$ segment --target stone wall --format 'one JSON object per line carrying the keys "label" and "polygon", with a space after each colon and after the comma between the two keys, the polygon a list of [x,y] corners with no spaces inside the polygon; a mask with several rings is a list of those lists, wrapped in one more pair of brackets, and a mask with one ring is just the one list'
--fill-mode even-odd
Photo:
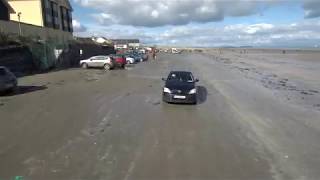
{"label": "stone wall", "polygon": [[24,74],[32,73],[33,72],[37,69],[31,53],[27,47],[23,46],[17,46],[15,47],[1,47],[0,50],[0,66],[5,66],[7,67],[17,75],[20,76]]}
{"label": "stone wall", "polygon": [[[68,44],[69,41],[73,39],[73,37],[72,33],[64,31],[58,30],[57,30],[50,28],[43,27],[31,25],[23,23],[20,23],[22,36],[35,37],[37,37],[42,40],[46,41],[48,40],[55,41],[55,43],[64,44]],[[1,31],[8,34],[12,34],[19,35],[20,32],[19,23],[14,21],[4,21],[0,20],[0,31]]]}

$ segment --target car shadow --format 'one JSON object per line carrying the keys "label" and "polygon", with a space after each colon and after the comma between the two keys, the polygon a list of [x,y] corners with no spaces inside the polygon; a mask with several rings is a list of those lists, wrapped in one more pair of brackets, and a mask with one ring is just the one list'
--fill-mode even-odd
{"label": "car shadow", "polygon": [[137,64],[135,63],[131,64],[126,64],[126,67],[133,67]]}
{"label": "car shadow", "polygon": [[33,92],[47,89],[47,86],[18,86],[15,91],[9,92],[4,92],[0,94],[0,96],[13,96],[23,94],[29,93]]}
{"label": "car shadow", "polygon": [[197,104],[202,104],[206,102],[208,93],[206,87],[202,86],[197,86],[197,92],[198,90],[197,97]]}

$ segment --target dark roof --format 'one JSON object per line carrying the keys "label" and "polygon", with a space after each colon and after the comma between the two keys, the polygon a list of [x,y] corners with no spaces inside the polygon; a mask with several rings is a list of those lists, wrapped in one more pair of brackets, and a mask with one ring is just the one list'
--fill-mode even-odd
{"label": "dark roof", "polygon": [[0,0],[0,2],[2,2],[8,9],[9,13],[15,13],[14,9],[13,9],[7,1],[8,0]]}
{"label": "dark roof", "polygon": [[140,42],[139,39],[111,39],[111,41],[115,44],[124,44],[135,43],[139,43]]}

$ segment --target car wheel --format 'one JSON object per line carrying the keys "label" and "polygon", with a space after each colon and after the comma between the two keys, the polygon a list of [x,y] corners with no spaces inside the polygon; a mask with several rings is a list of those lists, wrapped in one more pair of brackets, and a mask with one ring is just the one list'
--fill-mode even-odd
{"label": "car wheel", "polygon": [[162,101],[166,103],[170,103],[164,98],[166,97],[162,96]]}
{"label": "car wheel", "polygon": [[110,70],[111,68],[112,67],[108,64],[105,64],[104,67],[105,70]]}
{"label": "car wheel", "polygon": [[193,103],[192,101],[192,105],[197,105],[197,101],[196,99]]}
{"label": "car wheel", "polygon": [[4,93],[9,94],[14,94],[16,92],[17,88],[16,86],[14,87],[13,87],[4,91]]}
{"label": "car wheel", "polygon": [[131,64],[132,63],[128,60],[127,59],[127,64]]}
{"label": "car wheel", "polygon": [[18,89],[17,85],[16,87],[15,85],[14,87],[10,89],[10,93],[16,93]]}
{"label": "car wheel", "polygon": [[86,63],[82,63],[81,67],[85,69],[89,68],[88,67],[88,64]]}

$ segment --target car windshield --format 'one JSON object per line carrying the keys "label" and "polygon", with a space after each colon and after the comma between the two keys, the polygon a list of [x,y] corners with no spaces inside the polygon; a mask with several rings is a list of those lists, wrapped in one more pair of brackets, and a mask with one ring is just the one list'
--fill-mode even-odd
{"label": "car windshield", "polygon": [[171,72],[168,77],[168,80],[171,81],[177,81],[188,82],[192,82],[194,81],[193,78],[192,74],[187,72]]}

